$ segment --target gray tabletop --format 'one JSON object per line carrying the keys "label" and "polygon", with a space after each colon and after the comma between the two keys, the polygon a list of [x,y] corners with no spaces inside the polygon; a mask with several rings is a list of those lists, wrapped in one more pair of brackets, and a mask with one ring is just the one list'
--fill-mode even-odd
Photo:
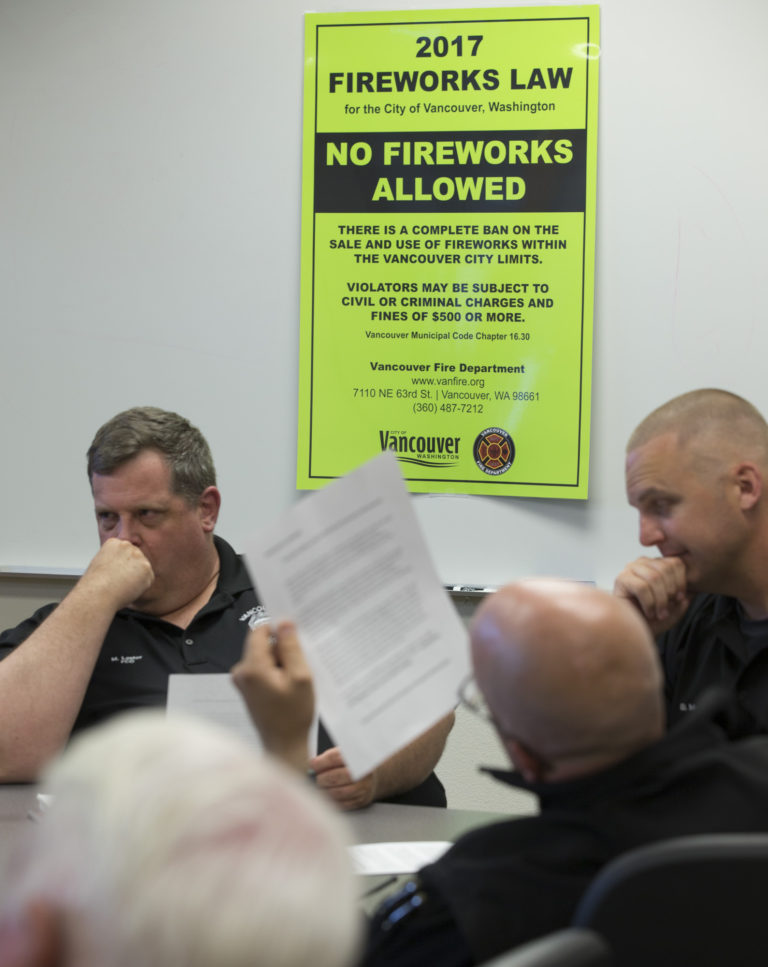
{"label": "gray tabletop", "polygon": [[[500,813],[376,803],[365,809],[345,814],[351,825],[353,842],[360,844],[367,843],[413,841],[454,841],[467,830],[509,817]],[[0,784],[0,852],[7,850],[15,839],[30,822],[30,814],[34,817],[38,807],[37,798],[38,787],[33,784]],[[404,877],[369,876],[361,879],[361,897],[365,895],[363,906],[370,911],[381,896],[380,889],[394,888]]]}
{"label": "gray tabletop", "polygon": [[[351,824],[353,840],[357,843],[399,841],[442,840],[452,841],[469,829],[508,817],[493,812],[445,809],[428,807],[376,803],[366,809],[346,814]],[[15,823],[17,827],[29,821],[28,814],[35,811],[37,804],[36,795],[38,790],[35,784],[0,784],[0,837],[10,836]]]}
{"label": "gray tabletop", "polygon": [[0,823],[4,825],[0,832],[0,836],[5,837],[7,834],[6,825],[9,830],[14,823],[19,824],[27,821],[27,814],[36,808],[37,804],[36,795],[38,790],[34,784],[11,784],[9,785],[0,785]]}
{"label": "gray tabletop", "polygon": [[453,841],[466,831],[472,828],[510,817],[495,812],[445,809],[441,808],[376,803],[368,808],[347,814],[352,827],[354,842],[359,843],[368,843],[398,841],[415,841],[430,840]]}

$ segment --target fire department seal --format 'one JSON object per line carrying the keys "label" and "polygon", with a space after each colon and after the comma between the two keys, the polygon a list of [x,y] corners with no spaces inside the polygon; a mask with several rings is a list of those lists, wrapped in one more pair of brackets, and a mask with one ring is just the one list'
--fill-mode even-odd
{"label": "fire department seal", "polygon": [[473,448],[473,455],[479,469],[487,474],[496,476],[505,473],[513,463],[515,455],[515,447],[512,439],[506,431],[498,427],[491,427],[482,431],[476,438]]}

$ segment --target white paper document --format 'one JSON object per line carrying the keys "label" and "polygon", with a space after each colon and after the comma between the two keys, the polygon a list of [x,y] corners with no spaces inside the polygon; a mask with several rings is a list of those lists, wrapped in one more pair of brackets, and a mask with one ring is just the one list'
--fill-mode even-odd
{"label": "white paper document", "polygon": [[425,841],[421,842],[390,842],[355,845],[349,848],[355,873],[363,875],[406,874],[416,872],[425,865],[438,859],[453,844],[449,842],[435,841]]}
{"label": "white paper document", "polygon": [[260,597],[272,619],[290,618],[296,622],[304,649],[314,673],[320,716],[341,750],[353,778],[359,779],[454,708],[459,686],[469,670],[468,634],[435,571],[394,454],[387,450],[357,470],[299,501],[290,511],[246,547],[246,559]]}
{"label": "white paper document", "polygon": [[[168,713],[180,712],[204,718],[216,724],[233,731],[259,751],[263,751],[263,744],[257,729],[251,718],[244,700],[228,673],[182,674],[169,675],[167,706]],[[317,715],[310,730],[308,756],[313,756],[317,750],[318,732]]]}
{"label": "white paper document", "polygon": [[244,701],[229,674],[170,674],[168,684],[167,709],[168,713],[181,712],[204,718],[237,733],[241,737],[259,750],[263,748],[259,735],[251,719]]}

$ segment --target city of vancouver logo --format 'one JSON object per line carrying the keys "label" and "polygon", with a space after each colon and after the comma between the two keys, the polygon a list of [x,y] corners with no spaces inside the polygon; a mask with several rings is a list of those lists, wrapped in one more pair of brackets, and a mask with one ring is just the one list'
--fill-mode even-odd
{"label": "city of vancouver logo", "polygon": [[476,438],[473,448],[473,455],[477,465],[484,473],[491,475],[499,475],[505,473],[513,463],[515,455],[515,448],[512,438],[504,429],[497,427],[491,427],[482,431]]}
{"label": "city of vancouver logo", "polygon": [[398,461],[430,468],[452,466],[458,463],[460,438],[453,436],[436,436],[410,434],[406,431],[379,430],[379,439],[381,450],[390,449],[396,453]]}

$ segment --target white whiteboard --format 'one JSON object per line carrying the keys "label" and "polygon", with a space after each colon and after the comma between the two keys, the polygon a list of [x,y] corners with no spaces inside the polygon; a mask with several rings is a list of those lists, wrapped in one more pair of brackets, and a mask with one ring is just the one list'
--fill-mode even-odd
{"label": "white whiteboard", "polygon": [[[0,0],[0,321],[3,345],[0,384],[0,567],[45,572],[83,569],[97,546],[83,458],[94,431],[107,418],[127,406],[150,403],[177,410],[198,424],[212,444],[225,501],[218,531],[239,547],[269,518],[299,497],[295,489],[303,5],[289,0]],[[602,3],[596,296],[591,479],[588,502],[433,495],[413,498],[439,571],[446,583],[492,585],[526,574],[559,574],[609,585],[616,570],[638,551],[635,520],[623,497],[623,449],[627,434],[644,413],[673,394],[710,384],[741,392],[768,413],[768,288],[766,284],[768,199],[765,182],[768,7],[764,0],[645,0],[606,0]],[[402,2],[316,4],[315,10],[399,9]],[[467,5],[421,2],[423,9]]]}

